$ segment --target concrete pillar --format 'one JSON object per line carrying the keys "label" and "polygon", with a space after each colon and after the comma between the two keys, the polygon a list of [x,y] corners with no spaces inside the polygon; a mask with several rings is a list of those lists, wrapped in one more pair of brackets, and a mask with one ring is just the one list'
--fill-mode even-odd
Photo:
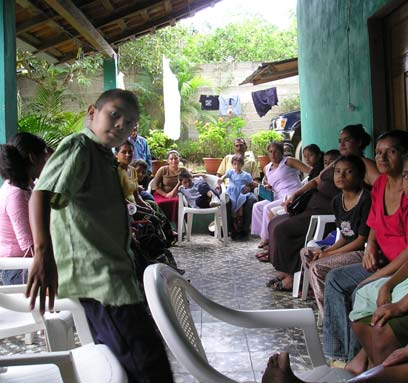
{"label": "concrete pillar", "polygon": [[104,91],[111,89],[117,88],[117,78],[118,74],[117,61],[117,56],[116,56],[112,58],[105,58],[103,61],[104,84]]}
{"label": "concrete pillar", "polygon": [[16,36],[15,1],[5,0],[0,0],[0,143],[5,143],[9,137],[13,136],[17,131],[17,102],[16,79]]}

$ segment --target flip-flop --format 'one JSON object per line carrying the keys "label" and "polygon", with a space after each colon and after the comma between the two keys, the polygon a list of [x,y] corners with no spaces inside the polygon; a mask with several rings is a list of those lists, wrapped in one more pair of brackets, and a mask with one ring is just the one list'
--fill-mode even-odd
{"label": "flip-flop", "polygon": [[268,255],[268,252],[262,251],[264,252],[260,252],[256,254],[255,253],[255,257],[258,259],[265,257],[265,255]]}
{"label": "flip-flop", "polygon": [[256,258],[261,262],[269,262],[269,253],[263,253],[263,255],[259,257]]}
{"label": "flip-flop", "polygon": [[262,249],[263,248],[267,245],[268,245],[268,242],[262,241],[258,244],[258,248]]}
{"label": "flip-flop", "polygon": [[293,286],[292,288],[285,288],[283,285],[282,280],[279,280],[279,281],[272,285],[271,287],[274,291],[287,292],[291,292],[293,290]]}
{"label": "flip-flop", "polygon": [[269,280],[266,284],[266,287],[274,287],[272,286],[276,284],[276,283],[281,282],[281,279],[277,276],[275,276]]}

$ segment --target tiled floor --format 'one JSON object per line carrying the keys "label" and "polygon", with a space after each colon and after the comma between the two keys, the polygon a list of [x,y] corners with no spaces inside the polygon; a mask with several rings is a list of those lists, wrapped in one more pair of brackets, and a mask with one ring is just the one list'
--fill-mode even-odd
{"label": "tiled floor", "polygon": [[[194,235],[191,242],[185,242],[172,250],[180,267],[186,269],[185,277],[189,279],[194,286],[207,296],[217,302],[234,308],[247,309],[295,308],[306,307],[316,308],[312,301],[305,302],[291,297],[291,293],[277,293],[266,287],[266,283],[274,273],[272,265],[268,263],[261,263],[254,257],[259,239],[253,239],[243,242],[232,242],[226,247],[213,238],[205,235]],[[195,321],[210,363],[226,375],[238,381],[254,381],[259,382],[269,356],[275,352],[285,350],[289,351],[291,355],[292,368],[296,371],[308,369],[311,365],[307,354],[302,331],[295,329],[286,330],[242,329],[219,322],[193,303],[192,308]],[[172,357],[172,364],[177,382],[195,382]]]}
{"label": "tiled floor", "polygon": [[[210,298],[217,302],[231,307],[243,309],[261,309],[315,307],[314,303],[310,301],[305,302],[292,298],[290,293],[276,293],[264,285],[273,276],[273,267],[268,263],[261,263],[254,258],[257,249],[258,238],[243,242],[230,242],[226,248],[210,235],[194,235],[191,242],[185,242],[180,246],[171,249],[180,267],[186,269],[185,277],[191,280],[193,285]],[[241,382],[246,381],[254,381],[259,382],[269,356],[276,351],[288,350],[291,355],[292,368],[296,371],[304,370],[311,366],[306,350],[302,332],[296,329],[284,330],[267,330],[263,329],[245,330],[221,323],[192,303],[193,316],[195,321],[210,363],[231,378]],[[22,352],[37,352],[45,349],[44,342],[40,336],[36,336],[34,345],[25,346],[22,337],[4,339],[0,341],[0,355]],[[196,382],[177,362],[173,356],[169,353],[176,383]]]}

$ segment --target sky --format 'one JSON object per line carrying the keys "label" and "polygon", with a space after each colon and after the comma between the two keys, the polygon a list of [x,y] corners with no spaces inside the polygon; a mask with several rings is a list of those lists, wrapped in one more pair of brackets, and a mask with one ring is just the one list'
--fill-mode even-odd
{"label": "sky", "polygon": [[234,21],[240,21],[247,16],[260,15],[281,29],[285,29],[288,25],[291,12],[295,13],[296,9],[296,0],[221,0],[212,7],[208,7],[201,11],[196,13],[192,18],[184,19],[183,24],[188,24],[192,23],[198,29],[204,32],[206,29],[219,27]]}

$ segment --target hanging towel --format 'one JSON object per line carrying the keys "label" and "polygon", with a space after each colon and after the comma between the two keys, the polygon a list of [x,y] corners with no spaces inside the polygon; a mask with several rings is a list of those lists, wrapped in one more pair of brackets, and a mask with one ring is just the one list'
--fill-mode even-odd
{"label": "hanging towel", "polygon": [[262,117],[270,110],[272,106],[278,105],[278,99],[277,95],[276,86],[268,89],[252,92],[252,97],[255,108],[259,116]]}
{"label": "hanging towel", "polygon": [[225,116],[235,115],[239,115],[242,114],[241,105],[240,99],[238,95],[234,95],[236,96],[219,96],[219,114]]}
{"label": "hanging towel", "polygon": [[199,101],[201,104],[201,109],[204,110],[219,110],[219,96],[217,95],[201,95]]}

